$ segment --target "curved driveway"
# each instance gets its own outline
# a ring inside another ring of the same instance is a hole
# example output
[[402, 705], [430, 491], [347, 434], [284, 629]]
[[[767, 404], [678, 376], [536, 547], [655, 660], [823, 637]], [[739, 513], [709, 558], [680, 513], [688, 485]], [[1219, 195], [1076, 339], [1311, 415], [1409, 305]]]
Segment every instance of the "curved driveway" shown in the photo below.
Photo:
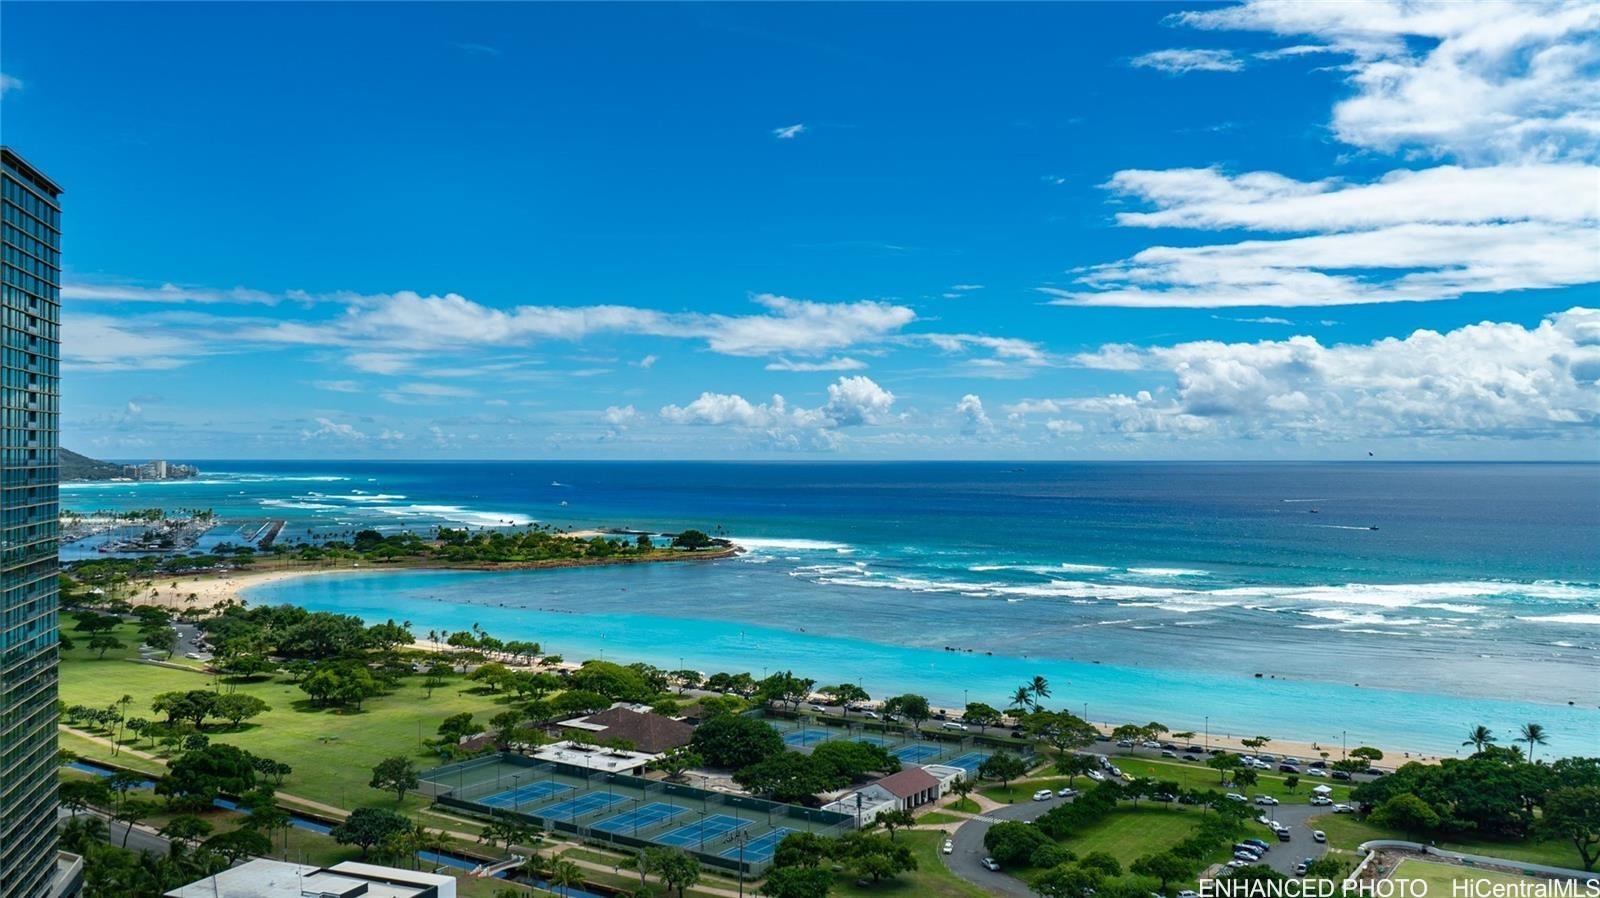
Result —
[[[987, 853], [982, 841], [990, 826], [1003, 820], [1032, 821], [1058, 803], [1060, 798], [1047, 801], [1024, 800], [976, 816], [959, 827], [954, 834], [954, 854], [942, 856], [947, 866], [959, 877], [993, 894], [1021, 898], [1033, 898], [1036, 893], [1019, 879], [1004, 872], [994, 873], [982, 867], [980, 861]], [[1252, 820], [1246, 838], [1260, 838], [1272, 844], [1264, 860], [1270, 868], [1290, 876], [1296, 864], [1307, 858], [1320, 858], [1327, 850], [1327, 844], [1315, 842], [1312, 835], [1315, 828], [1307, 822], [1313, 817], [1329, 813], [1331, 809], [1303, 803], [1287, 803], [1270, 807], [1252, 805], [1253, 810], [1287, 826], [1291, 834], [1291, 841], [1279, 842], [1268, 829]], [[1026, 793], [1026, 781], [1017, 781], [1017, 785]]]

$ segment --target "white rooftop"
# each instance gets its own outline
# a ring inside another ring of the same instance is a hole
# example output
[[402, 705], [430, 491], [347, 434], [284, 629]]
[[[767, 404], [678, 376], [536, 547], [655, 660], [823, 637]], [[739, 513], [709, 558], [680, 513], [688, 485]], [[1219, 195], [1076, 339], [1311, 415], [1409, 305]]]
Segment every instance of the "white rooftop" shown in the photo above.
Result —
[[583, 745], [569, 740], [538, 747], [533, 753], [533, 757], [539, 760], [563, 763], [598, 771], [616, 773], [634, 770], [657, 759], [660, 755], [618, 749]]
[[455, 880], [452, 876], [419, 872], [367, 864], [345, 862], [326, 869], [315, 866], [258, 858], [165, 893], [166, 898], [322, 898], [327, 895], [355, 898], [455, 898]]

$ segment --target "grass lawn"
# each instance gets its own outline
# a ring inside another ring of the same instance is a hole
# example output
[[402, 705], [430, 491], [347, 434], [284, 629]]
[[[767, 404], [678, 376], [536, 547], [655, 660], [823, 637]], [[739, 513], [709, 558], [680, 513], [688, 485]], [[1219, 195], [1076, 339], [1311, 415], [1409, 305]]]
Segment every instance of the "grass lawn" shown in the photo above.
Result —
[[[1122, 757], [1112, 760], [1122, 771], [1136, 777], [1147, 776], [1158, 780], [1175, 781], [1185, 788], [1196, 789], [1215, 789], [1219, 791], [1245, 791], [1221, 785], [1221, 773], [1198, 762], [1179, 762]], [[1333, 790], [1331, 797], [1336, 802], [1349, 801], [1349, 787], [1342, 783], [1317, 777], [1301, 776], [1295, 791], [1291, 792], [1284, 786], [1284, 775], [1258, 771], [1258, 783], [1248, 791], [1251, 797], [1264, 794], [1278, 798], [1286, 803], [1304, 803], [1309, 801], [1311, 789], [1320, 784], [1329, 785]]]
[[981, 809], [976, 801], [968, 797], [963, 797], [955, 800], [944, 806], [948, 810], [967, 813], [979, 813]]
[[920, 815], [916, 819], [917, 825], [931, 825], [936, 826], [950, 824], [957, 825], [966, 822], [967, 818], [956, 815], [935, 811]]
[[1191, 835], [1199, 823], [1200, 814], [1186, 809], [1142, 805], [1138, 808], [1119, 807], [1098, 823], [1078, 835], [1065, 839], [1062, 844], [1081, 856], [1097, 851], [1104, 851], [1117, 858], [1126, 868], [1135, 858], [1164, 851]]
[[[1532, 877], [1447, 864], [1406, 857], [1387, 877], [1392, 880], [1419, 880], [1424, 884], [1425, 892], [1408, 892], [1427, 898], [1450, 898], [1455, 892], [1455, 884], [1469, 882], [1487, 882], [1492, 889], [1525, 889], [1537, 883], [1549, 881]], [[1516, 894], [1507, 890], [1506, 894]]]
[[898, 896], [902, 898], [988, 898], [988, 893], [956, 877], [944, 863], [938, 849], [944, 838], [940, 833], [929, 831], [901, 831], [896, 834], [896, 841], [911, 846], [919, 869], [873, 885], [860, 886], [855, 883], [855, 877], [841, 871], [830, 895], [846, 898], [871, 898], [875, 896]]
[[[1495, 840], [1462, 840], [1436, 839], [1439, 848], [1512, 860], [1578, 869], [1581, 865], [1581, 860], [1572, 844], [1566, 840], [1552, 839], [1511, 842]], [[1410, 839], [1407, 835], [1372, 824], [1351, 814], [1329, 814], [1311, 818], [1309, 825], [1326, 833], [1330, 846], [1353, 851], [1360, 843], [1375, 839]]]
[[[207, 732], [214, 741], [234, 744], [294, 767], [280, 790], [347, 809], [368, 805], [396, 807], [392, 794], [377, 792], [367, 786], [372, 766], [388, 756], [405, 755], [425, 769], [438, 763], [437, 756], [419, 744], [421, 739], [434, 737], [439, 722], [451, 714], [470, 710], [482, 721], [503, 709], [505, 696], [464, 691], [465, 681], [455, 680], [427, 696], [421, 678], [406, 679], [394, 693], [367, 700], [360, 711], [312, 709], [307, 694], [283, 678], [231, 686], [210, 675], [114, 659], [96, 660], [83, 648], [66, 653], [60, 669], [60, 693], [63, 703], [105, 707], [127, 694], [135, 697], [129, 715], [156, 718], [148, 703], [157, 693], [174, 690], [231, 688], [262, 698], [272, 709], [235, 730], [208, 724]], [[108, 758], [109, 749], [91, 750], [91, 743], [63, 736], [63, 746], [91, 757]], [[427, 805], [427, 801], [411, 794], [401, 808], [411, 813]], [[121, 757], [132, 767], [138, 762], [125, 754]], [[147, 740], [136, 747], [149, 751], [152, 747]]]

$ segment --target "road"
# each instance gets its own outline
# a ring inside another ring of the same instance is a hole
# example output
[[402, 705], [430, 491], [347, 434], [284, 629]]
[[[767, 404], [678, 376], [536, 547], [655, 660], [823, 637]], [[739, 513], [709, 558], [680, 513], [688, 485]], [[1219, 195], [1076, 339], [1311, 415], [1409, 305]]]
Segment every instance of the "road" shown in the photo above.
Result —
[[[137, 852], [148, 852], [163, 856], [169, 852], [170, 847], [166, 839], [149, 831], [145, 828], [135, 826], [129, 834], [129, 824], [119, 821], [110, 821], [103, 815], [95, 814], [106, 822], [106, 840], [110, 845], [123, 846], [124, 834], [128, 834], [126, 846], [129, 850]], [[63, 824], [74, 816], [71, 812], [62, 807], [58, 812], [58, 824]]]
[[[987, 870], [979, 863], [985, 855], [984, 836], [993, 824], [1005, 820], [1032, 821], [1063, 800], [1053, 799], [1049, 801], [1023, 801], [984, 813], [959, 827], [954, 834], [954, 853], [943, 857], [947, 865], [957, 876], [993, 894], [1029, 898], [1035, 894], [1026, 884], [1012, 876]], [[1252, 820], [1246, 838], [1260, 838], [1272, 845], [1264, 859], [1265, 864], [1280, 873], [1292, 876], [1295, 865], [1307, 858], [1319, 858], [1327, 852], [1327, 845], [1313, 840], [1314, 827], [1307, 824], [1310, 818], [1331, 812], [1327, 806], [1312, 806], [1307, 802], [1269, 806], [1252, 806], [1253, 810], [1288, 827], [1292, 839], [1287, 842], [1280, 842], [1267, 827]], [[1158, 752], [1141, 749], [1131, 751], [1116, 748], [1110, 743], [1096, 743], [1087, 753], [1122, 756], [1131, 755], [1154, 759]], [[1025, 794], [1030, 790], [1023, 786], [1019, 791]]]

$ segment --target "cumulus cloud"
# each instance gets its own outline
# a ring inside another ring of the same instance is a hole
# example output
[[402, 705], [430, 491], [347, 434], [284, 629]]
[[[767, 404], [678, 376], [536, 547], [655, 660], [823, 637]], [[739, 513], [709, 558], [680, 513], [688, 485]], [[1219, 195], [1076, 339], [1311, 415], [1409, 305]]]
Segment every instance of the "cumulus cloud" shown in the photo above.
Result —
[[171, 284], [149, 287], [127, 284], [99, 284], [68, 282], [62, 285], [61, 295], [64, 300], [92, 302], [118, 302], [180, 304], [186, 303], [205, 304], [227, 303], [236, 304], [272, 304], [288, 299], [308, 299], [308, 295], [301, 293], [278, 294], [241, 287], [219, 289]]
[[638, 414], [634, 406], [630, 404], [625, 406], [609, 406], [604, 413], [604, 419], [608, 424], [619, 428], [627, 426], [637, 418]]
[[319, 389], [333, 392], [350, 393], [359, 393], [363, 389], [357, 382], [350, 380], [318, 380], [313, 382], [313, 386]]
[[981, 399], [978, 395], [969, 393], [963, 396], [956, 404], [955, 411], [963, 421], [962, 432], [969, 435], [988, 432], [993, 430], [993, 424], [986, 412]]
[[1199, 341], [1147, 348], [1105, 347], [1101, 352], [1138, 359], [1143, 369], [1170, 377], [1169, 385], [1156, 390], [1069, 400], [1061, 404], [1101, 419], [1111, 430], [1129, 433], [1169, 433], [1260, 438], [1283, 436], [1358, 439], [1368, 435], [1467, 438], [1583, 437], [1600, 421], [1600, 310], [1578, 307], [1552, 315], [1533, 328], [1514, 323], [1485, 322], [1445, 332], [1418, 330], [1403, 338], [1386, 338], [1369, 343], [1326, 346], [1309, 336], [1249, 343]]
[[301, 438], [308, 441], [321, 440], [356, 442], [367, 440], [367, 435], [350, 424], [337, 422], [325, 417], [316, 417], [315, 422], [318, 426], [316, 430], [306, 429], [301, 430]]
[[775, 395], [766, 403], [754, 403], [740, 395], [707, 391], [685, 406], [667, 405], [660, 410], [660, 418], [667, 423], [701, 426], [728, 426], [760, 432], [771, 445], [781, 448], [835, 448], [840, 444], [836, 429], [890, 423], [895, 395], [865, 376], [840, 377], [827, 388], [828, 399], [822, 406], [812, 409], [791, 406], [782, 395]]
[[1145, 53], [1130, 60], [1130, 65], [1142, 68], [1150, 68], [1170, 74], [1179, 75], [1194, 72], [1238, 72], [1244, 68], [1244, 62], [1231, 51], [1223, 49], [1167, 49]]
[[1401, 2], [1294, 4], [1255, 0], [1234, 6], [1181, 14], [1174, 22], [1207, 30], [1246, 30], [1317, 41], [1283, 48], [1278, 57], [1326, 52], [1341, 55], [1353, 93], [1333, 107], [1333, 133], [1358, 149], [1451, 162], [1419, 170], [1397, 169], [1373, 181], [1300, 180], [1267, 170], [1234, 174], [1215, 168], [1120, 171], [1105, 185], [1121, 201], [1149, 207], [1115, 214], [1121, 227], [1251, 231], [1292, 236], [1206, 245], [1156, 245], [1118, 261], [1077, 269], [1077, 286], [1040, 288], [1062, 305], [1154, 307], [1308, 306], [1453, 299], [1463, 295], [1578, 285], [1600, 281], [1600, 260], [1592, 237], [1600, 221], [1600, 168], [1593, 165], [1600, 141], [1600, 5], [1584, 2], [1505, 3]]

